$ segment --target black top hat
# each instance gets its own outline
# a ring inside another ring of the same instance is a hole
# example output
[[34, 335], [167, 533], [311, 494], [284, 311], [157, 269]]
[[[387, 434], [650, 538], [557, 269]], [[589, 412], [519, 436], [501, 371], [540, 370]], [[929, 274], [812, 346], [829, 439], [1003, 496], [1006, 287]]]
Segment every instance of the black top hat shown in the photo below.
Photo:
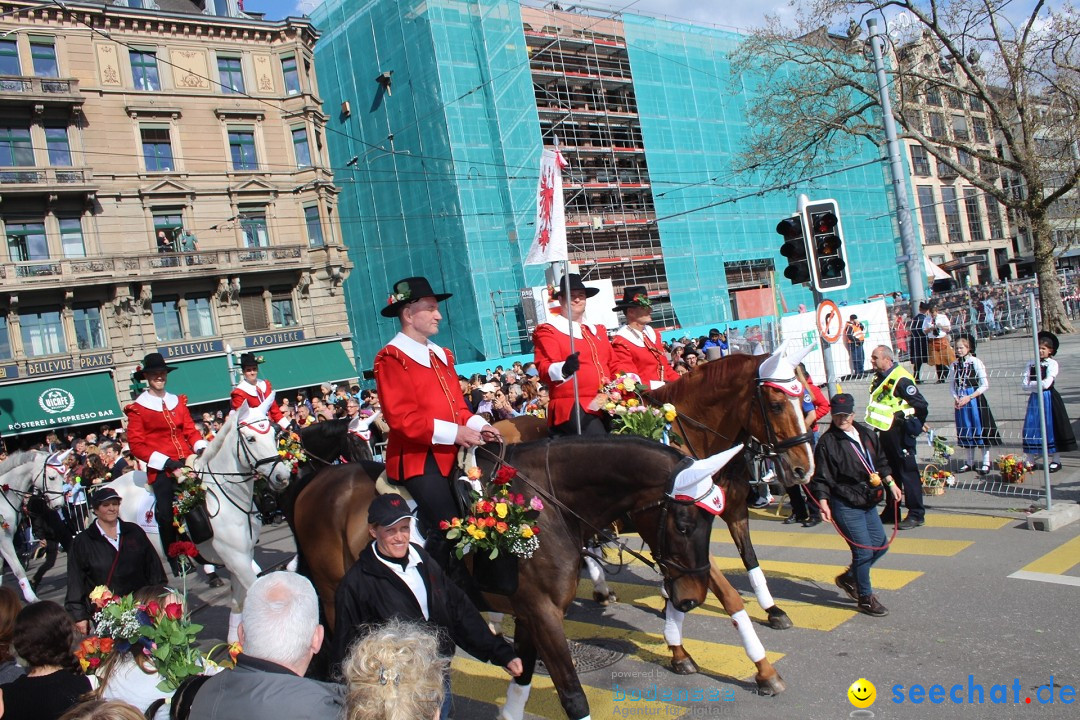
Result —
[[568, 273], [565, 279], [560, 282], [558, 286], [553, 289], [551, 294], [553, 298], [559, 298], [566, 287], [567, 278], [570, 286], [570, 292], [579, 291], [585, 292], [587, 297], [593, 297], [599, 293], [599, 288], [591, 288], [584, 285], [579, 274], [572, 273]]
[[449, 293], [435, 293], [425, 277], [409, 277], [394, 283], [393, 290], [388, 298], [387, 305], [379, 312], [385, 317], [397, 317], [404, 306], [410, 303], [425, 297], [434, 297], [436, 301], [443, 301], [453, 296]]
[[853, 414], [855, 405], [855, 401], [852, 395], [845, 393], [838, 393], [830, 399], [831, 415], [844, 414]]
[[1058, 350], [1059, 346], [1059, 339], [1054, 333], [1047, 331], [1040, 331], [1038, 334], [1038, 338], [1039, 344], [1048, 344], [1051, 348], [1051, 356], [1054, 356]]
[[105, 487], [96, 491], [91, 495], [90, 500], [91, 506], [96, 509], [101, 503], [111, 500], [123, 499], [116, 490], [110, 487]]
[[624, 289], [624, 294], [622, 300], [618, 301], [613, 309], [615, 311], [625, 310], [632, 307], [638, 307], [651, 308], [651, 303], [645, 286], [629, 286]]
[[413, 514], [405, 500], [399, 495], [394, 493], [377, 496], [371, 503], [369, 507], [368, 520], [368, 525], [387, 527], [391, 526], [403, 519], [413, 517]]
[[145, 371], [165, 370], [167, 372], [171, 372], [176, 369], [174, 366], [167, 365], [161, 353], [148, 353], [143, 359], [142, 363], [138, 366], [134, 375], [135, 380], [140, 381], [145, 380]]
[[256, 366], [264, 362], [264, 358], [255, 355], [254, 353], [247, 352], [240, 355], [239, 364], [241, 368]]

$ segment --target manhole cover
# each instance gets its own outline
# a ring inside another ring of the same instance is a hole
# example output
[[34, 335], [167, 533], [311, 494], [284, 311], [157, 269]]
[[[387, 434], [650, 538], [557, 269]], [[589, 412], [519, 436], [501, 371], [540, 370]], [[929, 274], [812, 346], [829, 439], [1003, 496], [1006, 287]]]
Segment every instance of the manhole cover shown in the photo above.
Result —
[[[623, 659], [632, 649], [630, 643], [616, 639], [600, 638], [586, 638], [581, 640], [568, 640], [569, 648], [578, 674], [586, 673], [608, 667]], [[542, 660], [538, 659], [537, 663], [536, 672], [543, 675], [549, 675]]]

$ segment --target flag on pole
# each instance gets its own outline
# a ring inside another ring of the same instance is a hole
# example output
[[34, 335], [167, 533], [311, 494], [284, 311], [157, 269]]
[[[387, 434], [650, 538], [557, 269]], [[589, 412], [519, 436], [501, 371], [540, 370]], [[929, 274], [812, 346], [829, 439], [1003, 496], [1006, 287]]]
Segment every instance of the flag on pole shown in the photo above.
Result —
[[540, 264], [567, 260], [567, 247], [562, 176], [562, 169], [568, 165], [558, 148], [543, 150], [537, 196], [537, 210], [534, 239], [524, 262], [525, 265]]

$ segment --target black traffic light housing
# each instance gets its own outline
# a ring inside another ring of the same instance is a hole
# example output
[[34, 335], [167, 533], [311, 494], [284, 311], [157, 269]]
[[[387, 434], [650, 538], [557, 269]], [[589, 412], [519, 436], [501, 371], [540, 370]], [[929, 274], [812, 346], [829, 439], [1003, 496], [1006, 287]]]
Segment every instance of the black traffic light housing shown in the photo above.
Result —
[[797, 215], [780, 221], [775, 230], [785, 238], [780, 251], [782, 256], [787, 257], [788, 265], [784, 272], [784, 276], [796, 285], [808, 283], [812, 280], [806, 239], [802, 219]]
[[818, 292], [827, 292], [848, 288], [851, 284], [848, 269], [847, 255], [840, 220], [839, 208], [835, 200], [828, 199], [807, 204], [803, 212], [804, 223], [808, 233], [808, 246], [813, 286]]

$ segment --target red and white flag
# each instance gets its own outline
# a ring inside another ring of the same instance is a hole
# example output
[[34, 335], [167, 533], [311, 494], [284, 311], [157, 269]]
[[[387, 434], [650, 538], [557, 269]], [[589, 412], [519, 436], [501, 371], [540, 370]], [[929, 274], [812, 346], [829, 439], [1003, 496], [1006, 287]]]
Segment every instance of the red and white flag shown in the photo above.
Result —
[[537, 199], [537, 210], [534, 239], [524, 263], [525, 265], [540, 264], [567, 260], [567, 247], [562, 176], [562, 169], [568, 165], [558, 149], [545, 149], [542, 154]]

